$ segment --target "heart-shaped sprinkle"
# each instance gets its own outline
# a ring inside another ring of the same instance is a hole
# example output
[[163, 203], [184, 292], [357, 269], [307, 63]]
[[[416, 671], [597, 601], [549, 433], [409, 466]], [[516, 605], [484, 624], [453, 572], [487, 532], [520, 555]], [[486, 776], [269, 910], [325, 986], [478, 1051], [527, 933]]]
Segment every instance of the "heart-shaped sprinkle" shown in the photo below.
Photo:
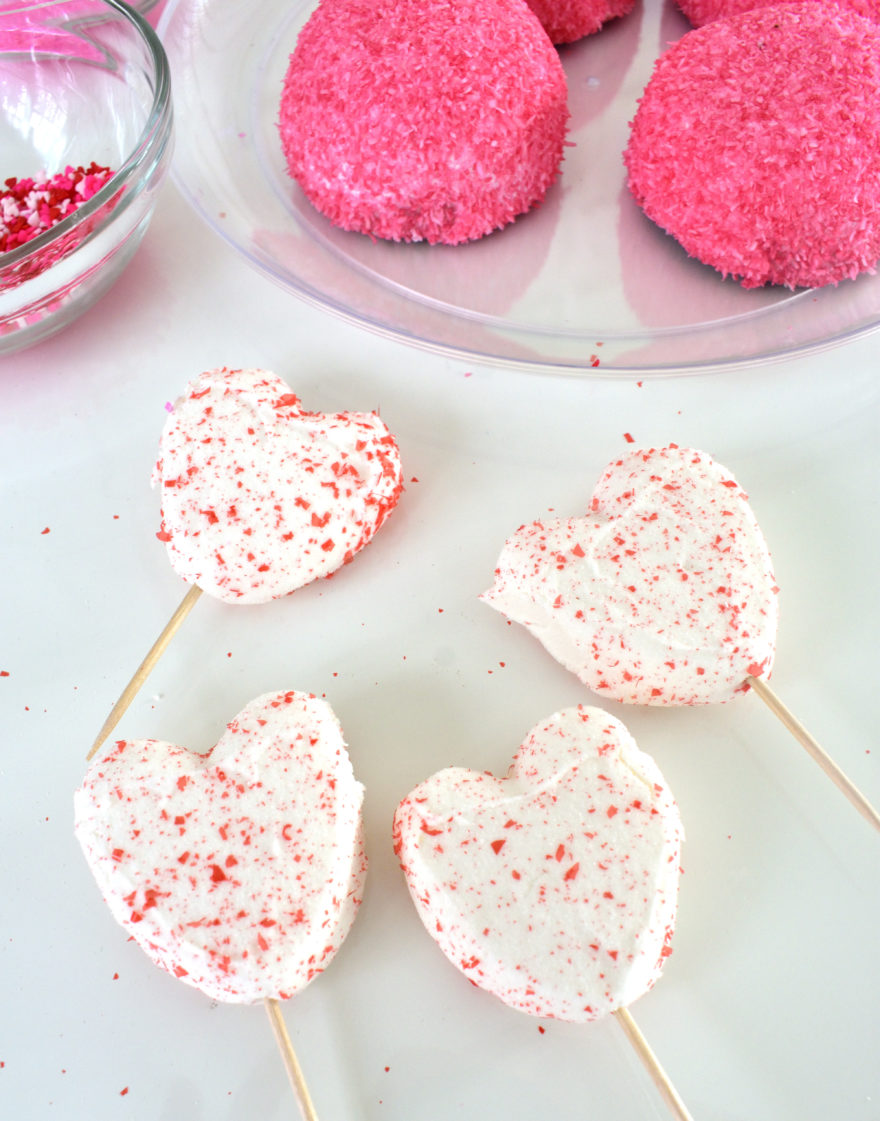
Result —
[[204, 373], [192, 381], [166, 421], [153, 480], [162, 493], [162, 524], [158, 537], [165, 542], [172, 567], [185, 580], [229, 603], [259, 603], [283, 596], [313, 580], [335, 572], [369, 542], [395, 506], [402, 491], [401, 468], [396, 440], [376, 414], [351, 413], [325, 414], [305, 411], [288, 385], [275, 374], [256, 369], [236, 370], [220, 369]]
[[523, 1012], [578, 1022], [594, 1020], [632, 1002], [654, 984], [668, 955], [675, 920], [682, 829], [677, 807], [654, 761], [639, 750], [622, 723], [598, 709], [579, 706], [558, 712], [533, 729], [517, 753], [507, 779], [458, 767], [441, 771], [417, 787], [399, 804], [394, 821], [394, 842], [417, 912], [444, 953], [471, 981]]
[[215, 1000], [245, 1003], [292, 996], [330, 963], [351, 927], [361, 899], [366, 869], [361, 811], [364, 788], [355, 780], [339, 724], [326, 701], [292, 691], [261, 695], [230, 722], [222, 738], [206, 757], [159, 740], [119, 741], [93, 761], [75, 798], [75, 832], [96, 880], [114, 916], [154, 962]]
[[633, 450], [608, 466], [593, 493], [589, 516], [538, 522], [522, 527], [504, 545], [492, 587], [480, 598], [533, 633], [553, 656], [598, 694], [625, 703], [675, 705], [725, 702], [746, 689], [746, 676], [768, 675], [774, 659], [778, 614], [777, 588], [768, 549], [742, 488], [728, 471], [702, 452], [670, 445], [660, 449]]

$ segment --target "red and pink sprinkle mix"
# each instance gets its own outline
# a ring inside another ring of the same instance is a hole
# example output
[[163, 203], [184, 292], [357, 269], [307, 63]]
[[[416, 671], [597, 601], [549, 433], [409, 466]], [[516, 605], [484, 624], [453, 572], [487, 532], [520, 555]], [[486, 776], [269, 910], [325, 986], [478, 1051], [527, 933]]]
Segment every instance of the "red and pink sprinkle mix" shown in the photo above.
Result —
[[20, 178], [10, 177], [5, 180], [0, 191], [0, 253], [9, 251], [29, 241], [54, 226], [97, 192], [113, 174], [109, 168], [100, 166], [93, 161], [87, 168], [67, 166], [64, 171], [51, 176], [42, 171], [34, 177]]

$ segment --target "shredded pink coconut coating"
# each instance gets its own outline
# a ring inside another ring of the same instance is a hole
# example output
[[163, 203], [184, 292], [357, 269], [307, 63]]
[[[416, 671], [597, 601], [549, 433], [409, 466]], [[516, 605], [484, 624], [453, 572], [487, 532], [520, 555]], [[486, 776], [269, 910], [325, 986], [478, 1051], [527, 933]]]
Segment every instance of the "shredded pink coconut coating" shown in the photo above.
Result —
[[[780, 0], [677, 0], [680, 9], [694, 27], [699, 27], [719, 19], [732, 17], [747, 11], [773, 5]], [[834, 8], [838, 7], [856, 12], [880, 24], [880, 0], [812, 0], [822, 9], [828, 7]]]
[[569, 43], [599, 31], [605, 22], [628, 14], [634, 8], [635, 0], [526, 0], [554, 45]]
[[650, 218], [677, 239], [688, 253], [751, 288], [769, 284], [812, 288], [875, 271], [880, 245], [880, 29], [862, 16], [809, 1], [760, 9], [692, 31], [660, 57], [635, 116], [625, 157], [631, 192]]
[[313, 204], [337, 226], [385, 239], [453, 244], [475, 239], [505, 225], [540, 201], [560, 171], [568, 116], [566, 79], [556, 51], [524, 0], [370, 0], [323, 0], [301, 32], [284, 82], [279, 121], [281, 141], [290, 173]]

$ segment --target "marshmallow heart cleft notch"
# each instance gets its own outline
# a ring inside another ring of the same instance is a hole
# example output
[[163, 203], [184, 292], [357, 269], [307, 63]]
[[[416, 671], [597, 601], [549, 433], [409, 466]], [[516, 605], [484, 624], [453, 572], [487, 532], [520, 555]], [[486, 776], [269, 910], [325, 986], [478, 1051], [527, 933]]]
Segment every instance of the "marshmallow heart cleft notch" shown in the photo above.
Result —
[[362, 897], [366, 868], [362, 816], [363, 788], [355, 778], [338, 721], [327, 703], [310, 695], [291, 691], [263, 695], [244, 707], [208, 756], [160, 740], [118, 741], [94, 759], [75, 798], [75, 833], [105, 900], [116, 919], [156, 964], [213, 999], [236, 1004], [291, 997], [328, 966], [351, 928]]
[[533, 729], [517, 753], [506, 779], [457, 767], [441, 771], [417, 787], [400, 803], [394, 818], [394, 845], [418, 914], [446, 957], [472, 981], [523, 1013], [575, 1022], [593, 1021], [631, 1003], [654, 985], [669, 954], [676, 914], [682, 827], [676, 804], [653, 759], [640, 751], [622, 723], [600, 709], [577, 706], [551, 716]]
[[179, 576], [226, 603], [260, 603], [285, 596], [313, 580], [332, 574], [369, 543], [396, 505], [403, 489], [399, 451], [394, 437], [376, 413], [347, 412], [328, 414], [306, 411], [288, 384], [276, 375], [261, 369], [219, 369], [206, 372], [192, 380], [173, 408], [163, 430], [152, 483], [161, 490], [162, 522], [158, 537], [165, 543], [170, 563]]
[[607, 467], [596, 487], [586, 516], [535, 522], [520, 528], [505, 544], [496, 568], [494, 584], [480, 599], [531, 631], [552, 655], [598, 695], [628, 704], [677, 705], [725, 702], [747, 689], [746, 677], [769, 676], [774, 659], [778, 624], [778, 592], [768, 549], [744, 491], [729, 471], [703, 452], [671, 445], [663, 448], [633, 449]]

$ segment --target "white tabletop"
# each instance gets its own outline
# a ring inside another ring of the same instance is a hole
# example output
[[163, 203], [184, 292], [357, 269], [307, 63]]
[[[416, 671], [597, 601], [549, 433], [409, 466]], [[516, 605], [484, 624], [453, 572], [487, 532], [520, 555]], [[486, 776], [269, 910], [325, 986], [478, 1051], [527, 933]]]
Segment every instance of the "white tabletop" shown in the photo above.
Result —
[[[291, 1119], [298, 1115], [263, 1007], [218, 1006], [156, 968], [116, 924], [102, 901], [72, 833], [72, 798], [97, 728], [185, 591], [156, 539], [159, 501], [148, 482], [166, 407], [195, 373], [217, 366], [261, 366], [283, 375], [310, 410], [378, 410], [399, 440], [407, 485], [397, 511], [368, 549], [335, 577], [265, 607], [232, 608], [203, 597], [119, 726], [119, 735], [166, 739], [204, 751], [247, 700], [272, 689], [294, 688], [326, 695], [341, 720], [365, 797], [370, 873], [365, 901], [351, 934], [331, 967], [283, 1009], [321, 1121], [531, 1121], [536, 1118], [642, 1121], [669, 1116], [615, 1021], [574, 1026], [521, 1015], [466, 982], [429, 939], [412, 906], [389, 841], [394, 806], [417, 782], [450, 763], [503, 773], [524, 734], [541, 718], [574, 702], [600, 703], [523, 631], [480, 603], [505, 536], [534, 516], [582, 512], [601, 468], [629, 444], [679, 443], [707, 450], [744, 484], [773, 553], [783, 610], [774, 688], [872, 801], [880, 805], [877, 673], [880, 377], [876, 335], [825, 353], [769, 366], [678, 378], [568, 378], [479, 367], [372, 335], [298, 301], [252, 270], [197, 221], [169, 182], [143, 246], [114, 289], [70, 328], [34, 348], [0, 359], [2, 520], [0, 672], [3, 849], [0, 853], [0, 1116], [16, 1121]], [[631, 1011], [697, 1121], [877, 1121], [880, 1115], [879, 839], [754, 695], [714, 708], [628, 709], [604, 701], [655, 758], [676, 794], [687, 832], [675, 949], [658, 984]]]

